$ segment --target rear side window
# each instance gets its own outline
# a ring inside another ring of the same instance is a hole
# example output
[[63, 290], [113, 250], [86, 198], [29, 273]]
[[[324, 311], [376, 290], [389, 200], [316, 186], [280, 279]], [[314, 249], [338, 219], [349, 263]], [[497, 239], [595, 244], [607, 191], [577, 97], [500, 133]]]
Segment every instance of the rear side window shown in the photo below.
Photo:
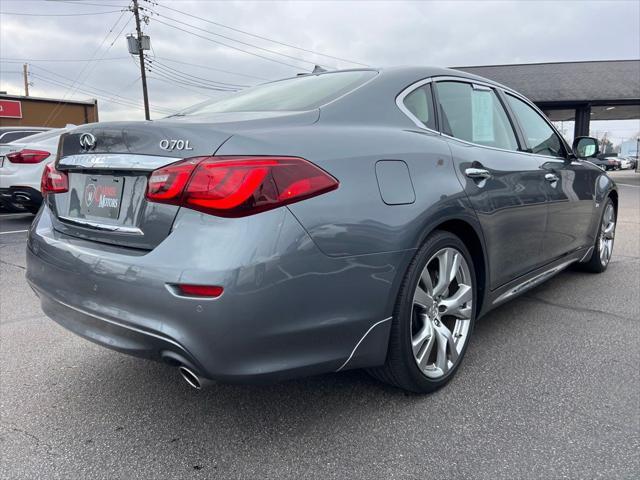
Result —
[[435, 130], [436, 127], [433, 100], [430, 84], [426, 84], [414, 90], [404, 97], [403, 103], [406, 109], [418, 120], [428, 128]]
[[516, 116], [524, 134], [528, 147], [532, 153], [543, 155], [558, 157], [565, 157], [564, 147], [559, 137], [545, 119], [529, 105], [525, 102], [507, 93], [507, 100], [511, 108]]
[[481, 145], [510, 150], [519, 150], [515, 134], [504, 109], [493, 89], [461, 82], [445, 81], [436, 84], [441, 122], [440, 128], [443, 133], [456, 138]]
[[370, 70], [336, 72], [317, 75], [307, 75], [261, 85], [244, 90], [225, 98], [202, 104], [184, 112], [185, 115], [201, 115], [211, 113], [236, 112], [287, 111], [303, 111], [317, 108], [353, 90], [375, 76], [378, 72]]

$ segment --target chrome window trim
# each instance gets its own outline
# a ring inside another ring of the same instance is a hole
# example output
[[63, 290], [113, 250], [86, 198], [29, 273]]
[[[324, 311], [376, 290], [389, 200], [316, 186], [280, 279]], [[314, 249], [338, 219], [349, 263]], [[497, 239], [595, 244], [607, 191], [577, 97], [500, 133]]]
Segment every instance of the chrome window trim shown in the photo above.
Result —
[[[538, 107], [525, 97], [511, 90], [503, 89], [503, 90], [506, 95], [510, 95], [522, 101], [527, 105], [531, 107], [547, 124], [552, 130], [559, 138], [561, 142], [564, 146], [568, 154], [572, 153], [572, 150], [562, 135], [558, 131], [550, 120], [546, 116], [543, 111], [538, 108]], [[525, 152], [539, 157], [561, 159], [566, 159], [569, 157], [563, 157], [553, 156], [538, 154], [530, 152]], [[524, 137], [524, 130], [523, 135]]]
[[[437, 134], [441, 134], [441, 132], [429, 128], [422, 122], [410, 112], [410, 111], [404, 104], [404, 99], [411, 93], [415, 90], [425, 85], [432, 83], [432, 78], [427, 78], [414, 83], [407, 87], [398, 94], [396, 98], [396, 104], [399, 109], [414, 123], [420, 128], [429, 132]], [[433, 113], [437, 115], [435, 111], [435, 104]]]
[[[517, 92], [507, 87], [462, 76], [435, 76], [415, 82], [404, 89], [400, 93], [396, 98], [396, 105], [412, 122], [422, 129], [462, 143], [468, 145], [491, 150], [515, 153], [538, 158], [561, 159], [564, 157], [552, 156], [537, 154], [520, 150], [512, 150], [478, 144], [451, 136], [440, 131], [433, 130], [427, 127], [408, 111], [402, 102], [407, 95], [417, 88], [429, 83], [435, 84], [441, 81], [455, 81], [472, 85], [476, 85], [493, 89], [498, 89], [505, 93], [509, 93], [530, 105], [532, 104], [528, 99]], [[550, 123], [555, 133], [558, 134], [567, 147], [567, 145], [564, 139]], [[533, 108], [542, 114], [543, 118], [547, 117], [533, 104]], [[505, 110], [505, 114], [510, 118], [509, 113]], [[513, 134], [517, 136], [515, 130]]]

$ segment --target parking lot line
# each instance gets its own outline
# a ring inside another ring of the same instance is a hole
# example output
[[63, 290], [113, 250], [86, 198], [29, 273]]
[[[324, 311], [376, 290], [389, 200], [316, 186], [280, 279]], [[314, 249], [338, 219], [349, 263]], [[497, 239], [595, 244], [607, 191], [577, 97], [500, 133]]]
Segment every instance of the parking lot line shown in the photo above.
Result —
[[28, 230], [26, 229], [24, 230], [16, 230], [12, 231], [0, 232], [0, 235], [8, 234], [21, 233], [28, 232]]

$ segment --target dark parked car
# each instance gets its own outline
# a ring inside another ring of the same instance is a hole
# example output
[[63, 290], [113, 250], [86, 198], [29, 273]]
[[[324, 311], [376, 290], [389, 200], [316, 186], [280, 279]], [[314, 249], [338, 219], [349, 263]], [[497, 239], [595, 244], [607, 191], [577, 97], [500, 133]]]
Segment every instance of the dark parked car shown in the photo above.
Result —
[[574, 263], [595, 273], [606, 270], [613, 247], [618, 195], [613, 180], [584, 158], [598, 155], [596, 139], [577, 138], [572, 150], [532, 102], [502, 85], [458, 71], [433, 68], [391, 68], [342, 71], [302, 76], [261, 85], [161, 121], [101, 123], [83, 126], [62, 136], [57, 161], [46, 168], [42, 182], [45, 201], [28, 235], [27, 278], [39, 296], [44, 312], [69, 330], [111, 349], [163, 361], [178, 368], [190, 385], [199, 388], [210, 380], [238, 382], [273, 380], [366, 367], [375, 377], [410, 391], [430, 392], [450, 380], [466, 351], [476, 319]]

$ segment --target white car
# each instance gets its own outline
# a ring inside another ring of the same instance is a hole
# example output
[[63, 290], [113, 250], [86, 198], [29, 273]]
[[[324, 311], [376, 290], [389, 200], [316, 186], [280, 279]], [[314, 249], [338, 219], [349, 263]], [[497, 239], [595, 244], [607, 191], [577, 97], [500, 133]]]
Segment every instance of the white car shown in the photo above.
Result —
[[620, 163], [620, 169], [622, 170], [627, 169], [631, 169], [632, 167], [632, 162], [628, 159], [624, 157], [617, 157], [617, 159]]
[[48, 131], [30, 136], [10, 143], [0, 144], [0, 205], [11, 211], [28, 211], [33, 213], [37, 212], [42, 202], [42, 196], [40, 192], [40, 184], [43, 171], [45, 166], [55, 159], [60, 135], [69, 129], [63, 128]]

